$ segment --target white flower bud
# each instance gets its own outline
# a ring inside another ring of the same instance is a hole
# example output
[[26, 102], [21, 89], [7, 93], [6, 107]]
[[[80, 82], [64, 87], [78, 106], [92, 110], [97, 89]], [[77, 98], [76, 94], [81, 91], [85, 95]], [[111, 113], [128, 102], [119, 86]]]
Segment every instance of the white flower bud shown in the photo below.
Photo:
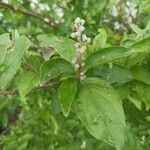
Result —
[[84, 75], [80, 76], [80, 80], [83, 81], [83, 80], [87, 78], [85, 77], [87, 76]]
[[82, 81], [85, 79], [84, 76], [81, 76], [80, 79]]
[[92, 42], [90, 41], [92, 40], [85, 35], [87, 34], [83, 34], [82, 37], [83, 42], [88, 43]]
[[85, 20], [83, 19], [81, 19], [80, 23], [81, 21], [81, 25], [84, 25], [85, 24]]
[[86, 42], [87, 41], [87, 37], [86, 34], [83, 34], [82, 37], [83, 42]]
[[76, 70], [77, 69], [80, 67], [79, 64], [76, 63], [74, 66]]
[[84, 76], [84, 72], [82, 72], [81, 71], [80, 76]]
[[85, 29], [85, 27], [83, 26], [79, 26], [78, 31], [78, 32], [82, 33]]
[[82, 63], [81, 66], [84, 67], [85, 65], [85, 63]]
[[77, 52], [78, 52], [82, 54], [84, 54], [86, 49], [86, 48], [87, 47], [83, 46], [79, 48], [78, 47]]
[[76, 34], [75, 33], [71, 33], [71, 37], [74, 38], [76, 38]]
[[76, 49], [80, 49], [82, 47], [81, 43], [77, 42], [75, 45]]
[[89, 37], [87, 40], [88, 45], [91, 41], [91, 39]]
[[80, 32], [75, 32], [75, 36], [78, 38], [80, 38], [81, 34]]
[[77, 59], [75, 57], [72, 61], [72, 64], [76, 64]]

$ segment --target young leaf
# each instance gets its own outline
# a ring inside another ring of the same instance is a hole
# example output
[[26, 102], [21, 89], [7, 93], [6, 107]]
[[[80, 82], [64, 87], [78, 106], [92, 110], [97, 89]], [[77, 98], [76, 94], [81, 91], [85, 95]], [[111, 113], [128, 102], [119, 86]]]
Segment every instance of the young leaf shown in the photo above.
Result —
[[87, 78], [83, 83], [80, 89], [79, 88], [78, 98], [76, 106], [76, 110], [80, 120], [81, 120], [87, 129], [95, 138], [114, 144], [118, 150], [123, 149], [124, 145], [124, 138], [125, 122], [125, 118], [123, 110], [121, 101], [118, 96], [115, 90], [106, 82], [97, 78]]
[[31, 44], [30, 40], [25, 36], [21, 36], [16, 40], [15, 45], [12, 50], [10, 50], [7, 54], [5, 59], [1, 65], [0, 66], [0, 87], [3, 88], [7, 85], [7, 84], [16, 73], [20, 66], [22, 58], [23, 57], [25, 53], [28, 49]]
[[65, 60], [61, 58], [55, 58], [57, 59], [53, 59], [49, 61], [43, 63], [41, 66], [40, 76], [41, 82], [45, 82], [51, 79], [53, 79], [59, 77], [61, 75], [72, 76], [70, 77], [75, 76], [75, 72], [73, 67], [70, 63]]
[[147, 39], [144, 39], [135, 43], [130, 47], [133, 49], [140, 50], [141, 52], [145, 51], [150, 52], [150, 38], [145, 38]]
[[77, 89], [78, 85], [77, 80], [70, 78], [71, 79], [64, 80], [59, 87], [58, 91], [59, 97], [61, 104], [61, 105], [63, 112], [64, 116], [68, 117], [67, 116], [69, 115], [72, 103], [74, 99], [78, 88]]
[[130, 24], [131, 29], [136, 33], [140, 35], [144, 34], [143, 33], [143, 29], [142, 31], [138, 26], [134, 24]]
[[138, 82], [137, 82], [133, 88], [133, 91], [136, 92], [136, 93], [139, 98], [139, 100], [144, 102], [146, 106], [146, 110], [149, 110], [150, 108], [150, 85], [145, 84]]
[[107, 33], [105, 29], [101, 28], [97, 31], [101, 34], [98, 34], [93, 40], [93, 44], [94, 48], [96, 51], [102, 48], [105, 48], [107, 40]]
[[75, 56], [76, 52], [75, 47], [75, 42], [72, 40], [68, 38], [64, 37], [58, 37], [50, 35], [42, 34], [44, 35], [40, 35], [37, 37], [40, 42], [46, 46], [51, 47], [53, 47], [61, 56], [63, 58], [70, 62], [72, 61]]
[[1, 35], [0, 36], [0, 65], [2, 63], [4, 59], [7, 52], [7, 50], [10, 46], [11, 44], [10, 37], [8, 33], [6, 33]]

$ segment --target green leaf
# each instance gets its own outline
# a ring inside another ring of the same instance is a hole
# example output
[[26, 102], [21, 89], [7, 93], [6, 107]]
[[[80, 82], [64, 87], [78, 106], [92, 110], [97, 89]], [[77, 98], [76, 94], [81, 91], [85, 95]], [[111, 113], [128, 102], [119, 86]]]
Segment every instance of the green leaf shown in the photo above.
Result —
[[59, 87], [58, 91], [59, 97], [61, 104], [61, 105], [63, 112], [64, 116], [68, 117], [67, 116], [69, 115], [72, 103], [76, 95], [77, 90], [78, 88], [78, 84], [77, 80], [70, 78], [71, 79], [64, 80]]
[[25, 59], [25, 67], [26, 65], [32, 68], [32, 70], [33, 70], [38, 73], [40, 73], [40, 66], [41, 66], [43, 62], [42, 58], [37, 56], [31, 55]]
[[125, 120], [124, 112], [123, 110], [121, 101], [115, 90], [106, 81], [95, 78], [87, 78], [82, 84], [78, 94], [78, 98], [76, 106], [76, 110], [79, 117], [89, 132], [96, 138], [107, 142], [115, 145], [117, 149], [123, 149], [124, 145], [124, 140]]
[[71, 77], [75, 76], [75, 72], [73, 67], [70, 63], [65, 60], [61, 58], [55, 58], [57, 59], [53, 59], [49, 61], [43, 63], [41, 66], [40, 76], [41, 82], [45, 82], [51, 79], [52, 79], [62, 76], [66, 76]]
[[124, 84], [134, 79], [131, 71], [125, 68], [115, 65], [114, 64], [112, 68], [111, 68], [107, 65], [102, 65], [95, 67], [87, 71], [87, 75], [90, 76], [102, 78], [106, 80], [112, 84], [115, 83]]
[[130, 47], [133, 49], [140, 50], [141, 52], [144, 51], [150, 52], [150, 38], [145, 38], [147, 39], [144, 39], [135, 43]]
[[20, 36], [16, 41], [14, 44], [14, 46], [7, 54], [5, 59], [1, 65], [0, 66], [0, 87], [3, 88], [4, 88], [11, 79], [16, 73], [20, 66], [21, 62], [22, 59], [25, 53], [28, 49], [31, 44], [30, 40], [25, 36]]
[[133, 99], [136, 99], [136, 101], [140, 101], [140, 103], [143, 102], [145, 103], [147, 111], [148, 110], [150, 109], [150, 85], [144, 84], [145, 83], [136, 82], [136, 83], [132, 88], [132, 89], [136, 94], [135, 95], [131, 95]]
[[87, 70], [93, 67], [101, 64], [108, 63], [120, 58], [126, 58], [124, 57], [135, 55], [135, 54], [148, 53], [150, 49], [149, 44], [149, 39], [144, 39], [146, 40], [143, 40], [137, 43], [133, 44], [130, 48], [131, 49], [128, 49], [124, 47], [110, 47], [103, 49], [100, 50], [88, 56], [86, 60], [84, 69]]
[[125, 63], [125, 67], [130, 68], [143, 61], [147, 56], [147, 55], [150, 51], [150, 38], [148, 38], [143, 40], [142, 40], [133, 44], [132, 44], [130, 48], [134, 50], [136, 52], [132, 53], [134, 54], [126, 58]]
[[8, 33], [7, 33], [0, 35], [0, 66], [2, 62], [3, 62], [7, 52], [7, 50], [10, 46], [11, 44], [10, 37]]
[[66, 37], [58, 37], [50, 35], [42, 34], [44, 35], [40, 35], [37, 37], [40, 42], [46, 46], [51, 47], [53, 47], [61, 56], [63, 58], [70, 62], [72, 62], [72, 61], [74, 58], [76, 53], [75, 46], [75, 42], [72, 40]]
[[131, 29], [136, 33], [140, 35], [144, 34], [143, 33], [143, 29], [142, 31], [138, 26], [134, 24], [130, 24]]
[[110, 48], [106, 48], [98, 51], [92, 54], [88, 57], [87, 58], [85, 63], [85, 67], [84, 69], [86, 70], [99, 65], [102, 64], [107, 63], [119, 58], [125, 57], [129, 55], [129, 53], [128, 49], [127, 49], [123, 47], [108, 47]]
[[150, 72], [144, 68], [140, 66], [135, 66], [135, 67], [131, 69], [133, 70], [131, 70], [135, 80], [141, 81], [142, 82], [146, 84], [150, 84]]
[[23, 101], [26, 95], [35, 87], [39, 84], [39, 79], [38, 75], [34, 72], [28, 71], [22, 71], [19, 76], [18, 87], [19, 94], [22, 100]]
[[2, 114], [1, 119], [2, 127], [7, 128], [8, 124], [8, 115], [7, 111], [0, 112], [2, 113], [1, 116]]

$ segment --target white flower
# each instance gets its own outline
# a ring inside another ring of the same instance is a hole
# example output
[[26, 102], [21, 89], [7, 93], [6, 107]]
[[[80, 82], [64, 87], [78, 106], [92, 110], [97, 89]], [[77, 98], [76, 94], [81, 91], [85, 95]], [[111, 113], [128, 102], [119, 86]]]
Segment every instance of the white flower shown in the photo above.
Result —
[[84, 60], [84, 55], [86, 51], [86, 44], [90, 43], [91, 41], [92, 40], [85, 35], [87, 34], [83, 34], [83, 33], [85, 29], [85, 27], [83, 26], [85, 22], [82, 18], [81, 20], [79, 17], [75, 19], [74, 24], [74, 28], [75, 32], [71, 34], [71, 37], [77, 40], [76, 45], [75, 43], [76, 53], [77, 51], [76, 56], [76, 58], [72, 60], [72, 64], [74, 64], [75, 69], [78, 73], [79, 71], [79, 77], [78, 75], [79, 80], [83, 80], [87, 77], [84, 74], [84, 72], [81, 72], [83, 66], [85, 65]]

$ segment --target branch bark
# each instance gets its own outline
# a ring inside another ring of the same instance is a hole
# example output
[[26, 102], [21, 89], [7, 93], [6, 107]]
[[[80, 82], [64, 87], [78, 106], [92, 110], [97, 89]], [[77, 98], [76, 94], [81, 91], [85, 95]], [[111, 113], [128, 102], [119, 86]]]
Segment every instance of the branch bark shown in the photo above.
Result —
[[0, 5], [1, 7], [9, 9], [15, 12], [18, 12], [26, 16], [28, 16], [39, 20], [43, 22], [49, 26], [55, 29], [56, 27], [55, 23], [51, 21], [48, 22], [46, 21], [42, 18], [36, 14], [33, 13], [26, 10], [20, 9], [18, 8], [17, 10], [12, 6], [1, 1], [0, 0]]
[[[34, 88], [33, 90], [36, 91], [34, 90], [43, 89], [49, 88], [56, 87], [61, 83], [58, 81], [53, 81], [51, 80], [49, 81], [44, 84]], [[14, 90], [6, 90], [0, 89], [0, 95], [8, 96], [9, 95], [14, 96], [19, 95], [19, 94], [18, 90], [14, 89], [16, 90], [12, 89]]]

